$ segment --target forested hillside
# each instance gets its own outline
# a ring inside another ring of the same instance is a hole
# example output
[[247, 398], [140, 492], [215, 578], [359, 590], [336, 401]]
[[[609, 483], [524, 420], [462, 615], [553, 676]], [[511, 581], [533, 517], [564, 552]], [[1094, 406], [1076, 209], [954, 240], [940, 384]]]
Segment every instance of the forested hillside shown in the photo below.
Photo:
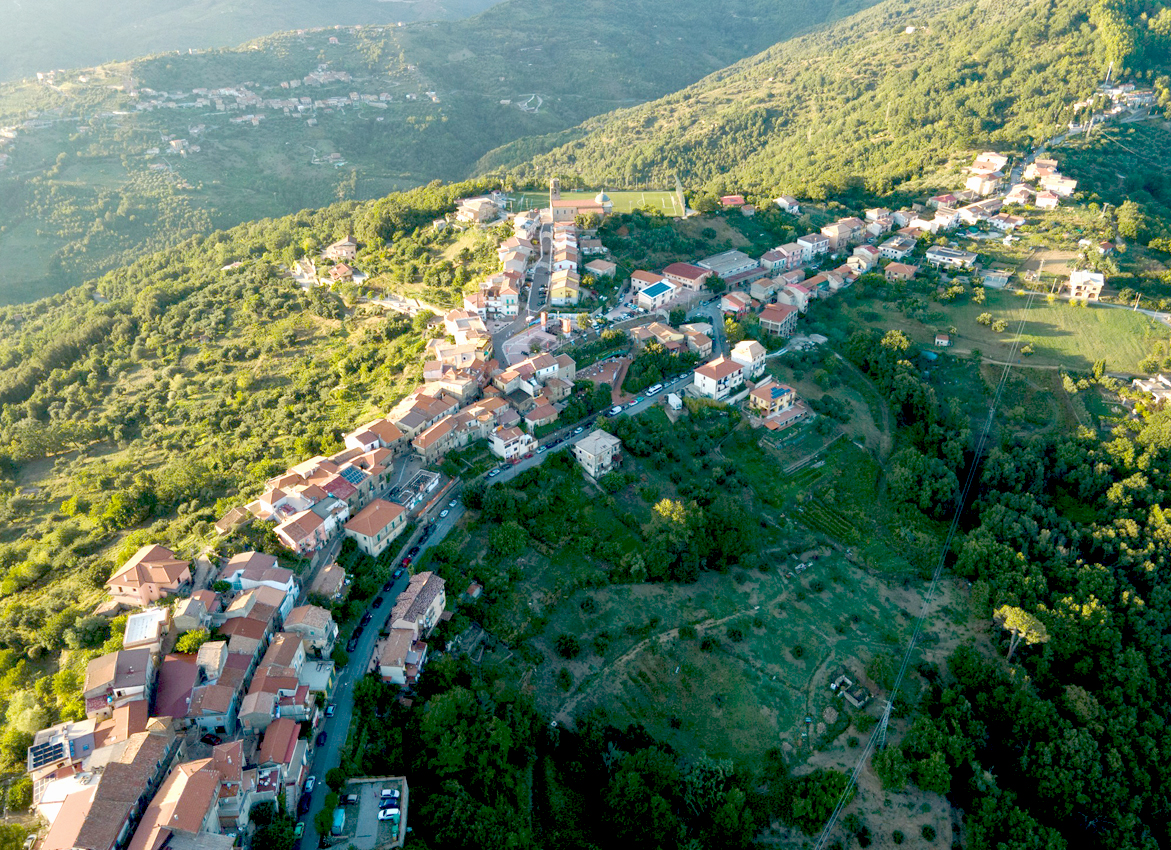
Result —
[[[417, 259], [424, 254], [411, 235], [454, 207], [454, 198], [486, 188], [482, 183], [423, 188], [366, 204], [346, 203], [273, 221], [255, 223], [185, 242], [60, 296], [0, 312], [0, 702], [52, 669], [59, 651], [90, 646], [73, 628], [103, 596], [101, 586], [122, 550], [150, 539], [193, 556], [213, 534], [211, 524], [226, 509], [290, 463], [339, 446], [337, 436], [372, 411], [384, 411], [418, 382], [428, 323], [368, 306], [347, 311], [339, 296], [322, 287], [306, 292], [276, 267], [281, 260], [355, 231], [372, 253], [384, 253], [383, 242], [393, 238]], [[64, 706], [45, 696], [41, 702], [53, 713]], [[28, 667], [26, 662], [43, 657], [50, 664]]]
[[[587, 184], [619, 185], [668, 182], [678, 174], [690, 189], [715, 192], [756, 190], [816, 198], [860, 187], [879, 194], [942, 163], [956, 152], [988, 146], [1004, 150], [1020, 149], [1053, 136], [1076, 116], [1072, 106], [1093, 92], [1113, 60], [1115, 79], [1133, 71], [1150, 78], [1170, 54], [1171, 13], [1160, 2], [1067, 0], [1035, 0], [1024, 5], [995, 0], [957, 4], [885, 3], [819, 33], [789, 41], [658, 101], [585, 122], [579, 138], [525, 164], [514, 158], [516, 180], [551, 173], [580, 177]], [[491, 168], [510, 162], [507, 148], [483, 160], [482, 167]], [[526, 142], [521, 155], [532, 154], [532, 142]], [[1165, 76], [1156, 84], [1166, 91]]]
[[592, 116], [664, 95], [782, 39], [870, 5], [870, 0], [719, 0], [644, 0], [618, 5], [601, 0], [559, 5], [510, 0], [466, 21], [286, 33], [254, 40], [238, 48], [158, 56], [0, 86], [0, 251], [9, 259], [0, 279], [0, 303], [23, 301], [57, 292], [189, 236], [344, 199], [369, 199], [438, 179], [463, 180], [485, 152], [517, 139], [565, 130]]

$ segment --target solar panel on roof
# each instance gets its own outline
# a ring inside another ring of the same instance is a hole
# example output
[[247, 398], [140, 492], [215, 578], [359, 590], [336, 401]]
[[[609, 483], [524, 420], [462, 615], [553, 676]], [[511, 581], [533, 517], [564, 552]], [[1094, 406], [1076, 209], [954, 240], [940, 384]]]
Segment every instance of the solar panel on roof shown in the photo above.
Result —
[[348, 482], [356, 486], [362, 483], [367, 476], [367, 474], [353, 466], [344, 468], [340, 471], [340, 475]]
[[39, 768], [47, 764], [51, 764], [63, 758], [65, 751], [63, 742], [47, 742], [30, 748], [33, 769]]

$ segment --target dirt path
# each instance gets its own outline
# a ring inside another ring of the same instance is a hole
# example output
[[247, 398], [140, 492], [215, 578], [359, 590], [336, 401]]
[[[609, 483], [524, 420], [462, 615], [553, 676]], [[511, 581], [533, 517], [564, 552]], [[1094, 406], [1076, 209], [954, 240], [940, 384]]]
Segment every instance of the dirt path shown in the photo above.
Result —
[[[670, 639], [678, 637], [680, 628], [676, 627], [647, 638], [637, 643], [612, 663], [592, 677], [582, 681], [555, 715], [557, 723], [568, 728], [573, 728], [573, 714], [579, 703], [591, 693], [594, 685], [602, 680], [602, 674], [611, 679], [616, 675], [624, 675], [629, 665], [654, 642], [661, 644]], [[711, 618], [695, 625], [696, 630], [701, 633], [706, 630], [721, 625], [737, 618], [756, 613], [762, 606], [758, 605], [751, 608], [736, 612], [721, 618]], [[772, 604], [781, 600], [787, 593], [787, 591], [773, 600]]]

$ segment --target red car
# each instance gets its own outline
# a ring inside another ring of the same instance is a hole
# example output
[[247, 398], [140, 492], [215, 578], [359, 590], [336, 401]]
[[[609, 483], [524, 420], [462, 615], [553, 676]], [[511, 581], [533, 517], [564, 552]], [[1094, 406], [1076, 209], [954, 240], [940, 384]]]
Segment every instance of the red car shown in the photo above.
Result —
[[400, 565], [405, 568], [410, 566], [412, 561], [410, 557], [404, 557]]

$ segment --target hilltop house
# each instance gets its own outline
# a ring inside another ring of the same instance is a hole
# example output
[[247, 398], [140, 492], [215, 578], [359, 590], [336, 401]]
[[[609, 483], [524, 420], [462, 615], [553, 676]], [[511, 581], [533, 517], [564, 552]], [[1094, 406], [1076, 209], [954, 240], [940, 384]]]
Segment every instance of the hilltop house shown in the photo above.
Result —
[[375, 499], [345, 525], [345, 536], [354, 539], [360, 550], [372, 557], [380, 555], [401, 532], [406, 523], [406, 511], [402, 506], [382, 499]]
[[694, 384], [700, 394], [715, 400], [720, 400], [731, 395], [743, 385], [745, 378], [743, 365], [728, 358], [720, 357], [696, 369], [694, 373]]
[[1067, 281], [1062, 286], [1060, 294], [1074, 300], [1091, 301], [1098, 301], [1105, 282], [1104, 274], [1096, 272], [1083, 270], [1074, 270]]
[[170, 550], [158, 545], [144, 545], [106, 582], [107, 590], [116, 602], [130, 606], [144, 608], [189, 586], [192, 578], [188, 561], [178, 560]]

